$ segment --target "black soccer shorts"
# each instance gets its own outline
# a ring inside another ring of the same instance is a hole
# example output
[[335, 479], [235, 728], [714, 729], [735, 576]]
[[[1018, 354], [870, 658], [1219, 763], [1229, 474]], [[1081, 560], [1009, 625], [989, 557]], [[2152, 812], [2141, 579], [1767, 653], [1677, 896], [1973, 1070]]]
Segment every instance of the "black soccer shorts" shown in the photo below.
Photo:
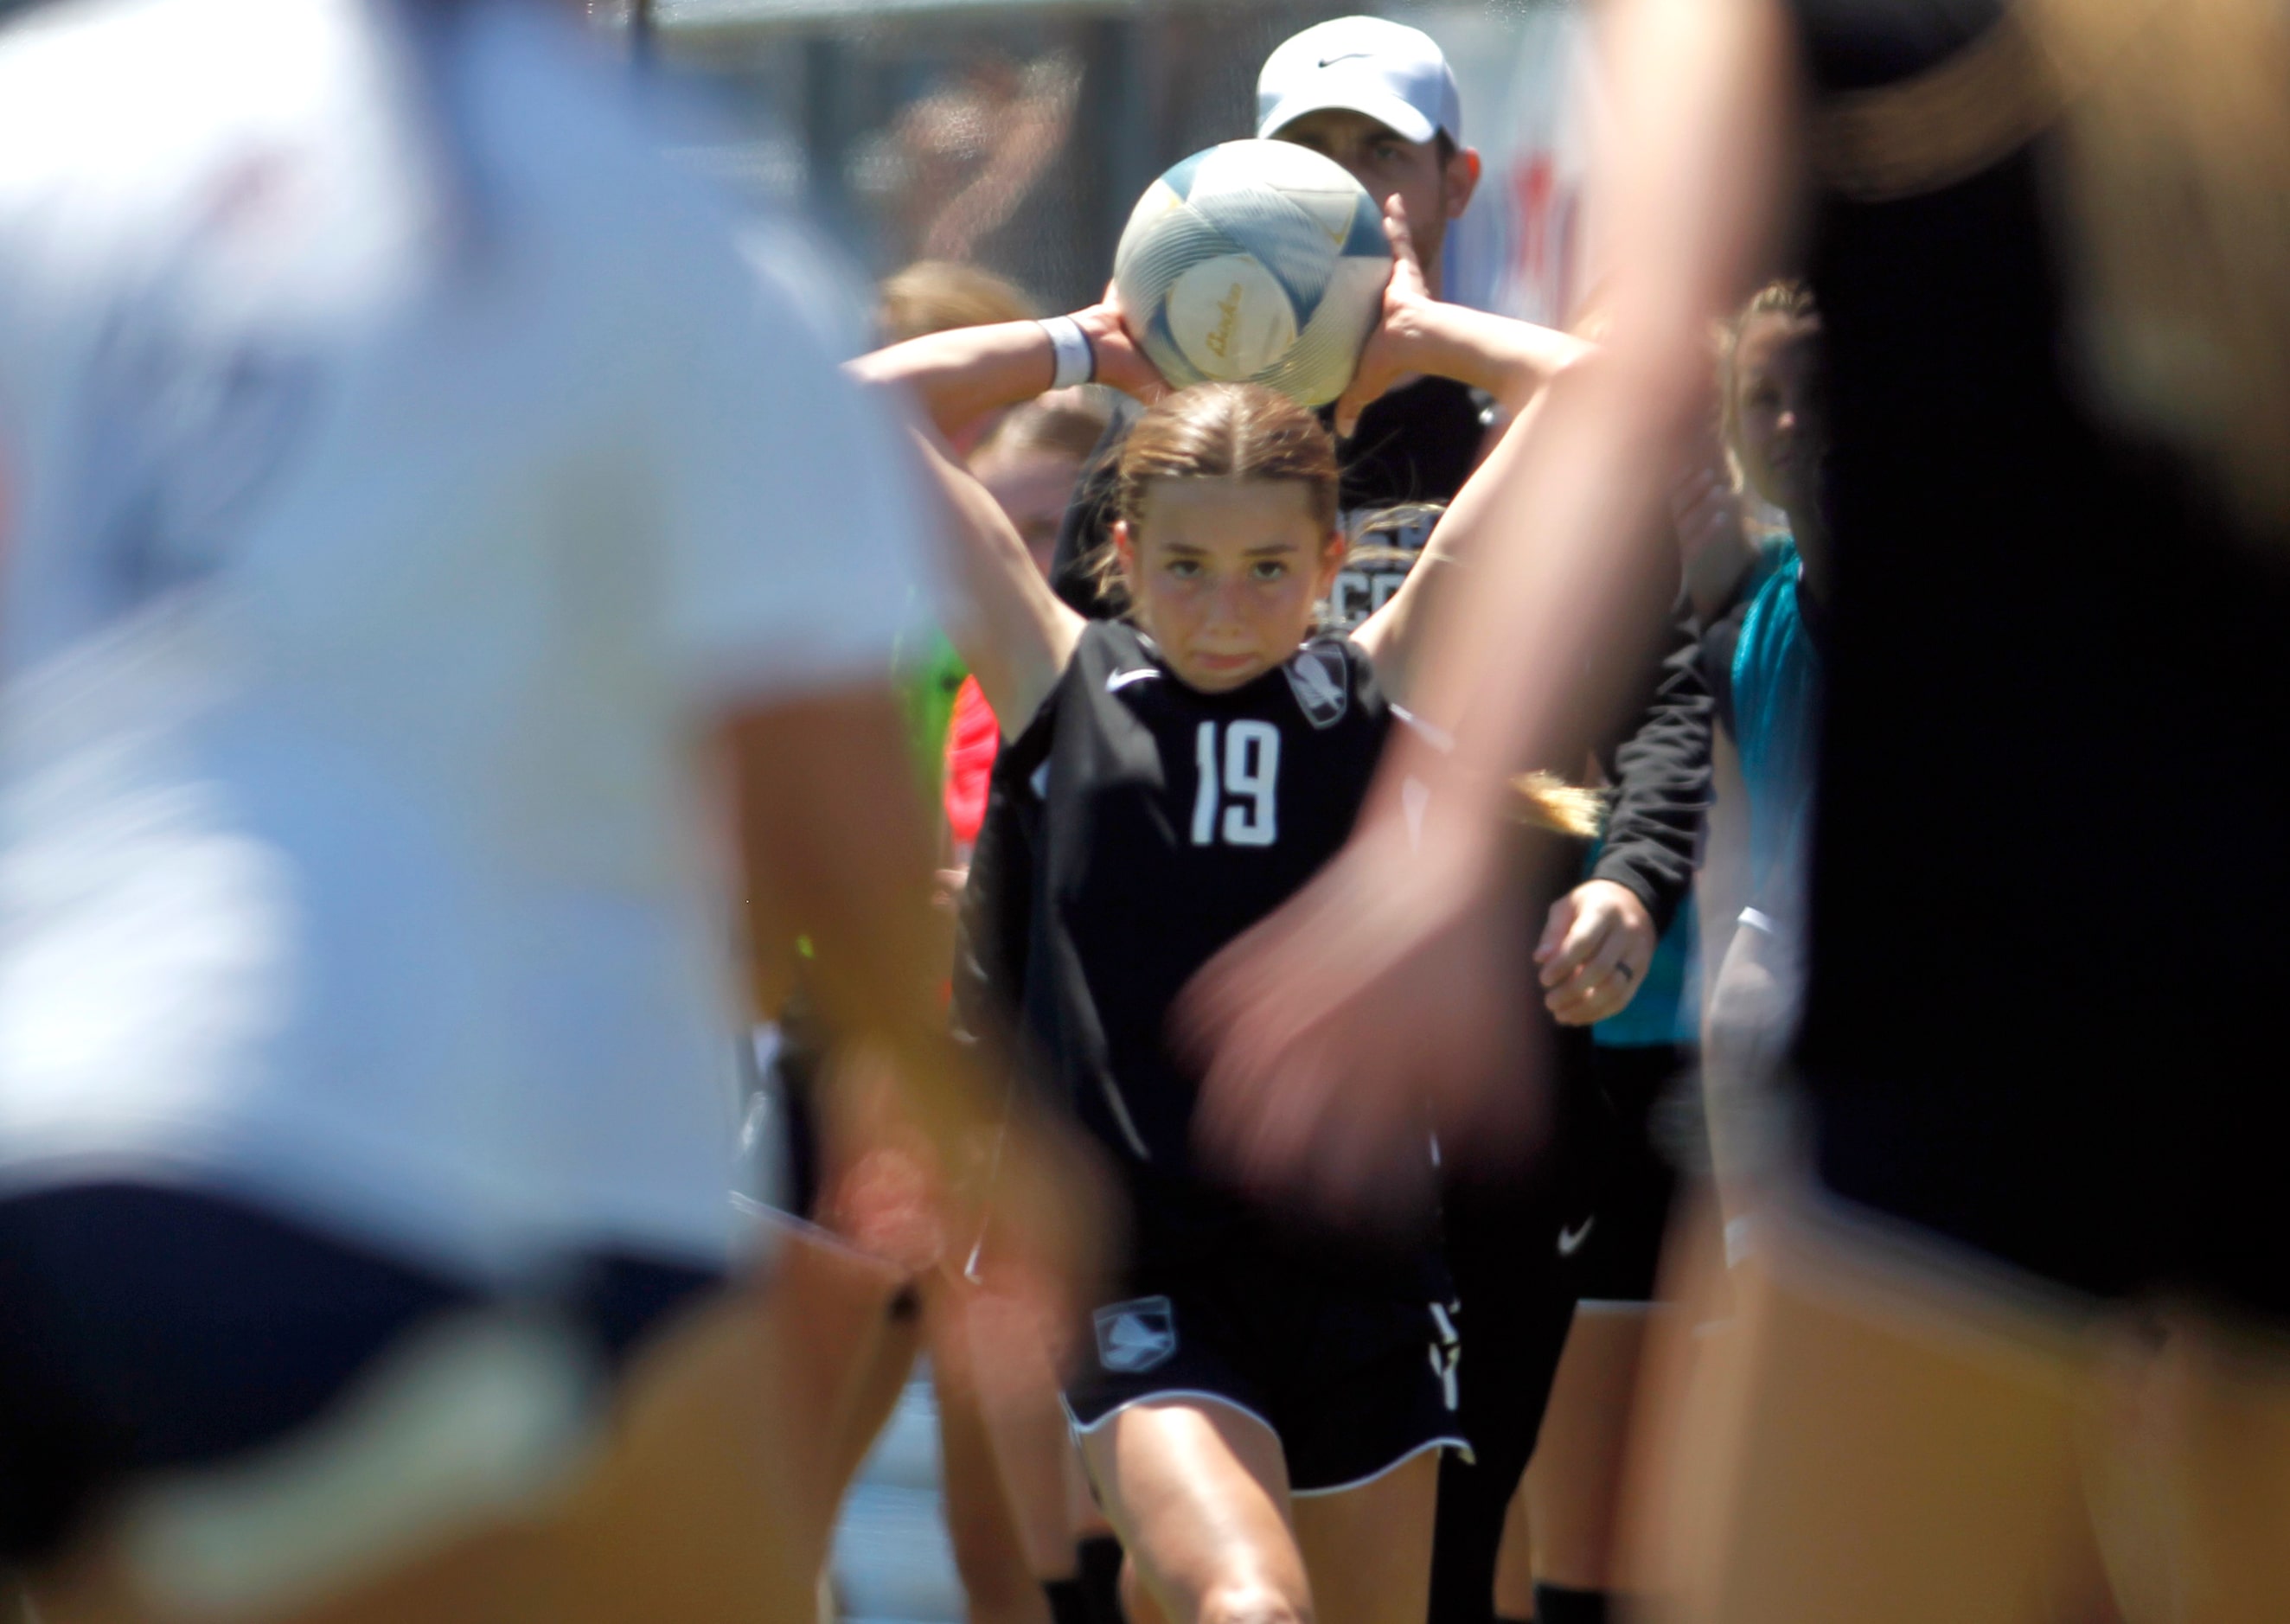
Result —
[[1427, 1450], [1469, 1448], [1457, 1422], [1461, 1343], [1443, 1269], [1429, 1259], [1420, 1267], [1348, 1268], [1323, 1258], [1302, 1259], [1270, 1247], [1240, 1244], [1181, 1263], [1133, 1268], [1120, 1298], [1100, 1304], [1089, 1316], [1065, 1400], [1077, 1430], [1085, 1434], [1136, 1403], [1195, 1397], [1223, 1403], [1260, 1420], [1279, 1437], [1294, 1494], [1326, 1494], [1362, 1485]]
[[1587, 1057], [1588, 1075], [1596, 1083], [1613, 1116], [1613, 1137], [1594, 1187], [1559, 1226], [1554, 1242], [1566, 1279], [1581, 1302], [1634, 1304], [1653, 1300], [1662, 1246], [1677, 1188], [1677, 1146], [1669, 1142], [1683, 1133], [1704, 1134], [1699, 1116], [1670, 1109], [1673, 1086], [1686, 1060], [1670, 1045], [1621, 1047], [1599, 1045]]

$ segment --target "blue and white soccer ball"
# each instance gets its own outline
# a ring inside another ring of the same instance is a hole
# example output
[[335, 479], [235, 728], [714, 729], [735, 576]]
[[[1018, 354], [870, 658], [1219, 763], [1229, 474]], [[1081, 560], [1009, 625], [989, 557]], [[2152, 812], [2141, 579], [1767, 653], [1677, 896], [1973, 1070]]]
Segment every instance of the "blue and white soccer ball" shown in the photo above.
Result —
[[1261, 382], [1314, 408], [1337, 398], [1350, 381], [1363, 345], [1377, 320], [1392, 260], [1376, 203], [1351, 175], [1331, 159], [1293, 143], [1254, 140], [1227, 142], [1183, 160], [1153, 183], [1133, 210], [1117, 252], [1114, 279], [1125, 315], [1148, 356], [1173, 387], [1210, 380]]

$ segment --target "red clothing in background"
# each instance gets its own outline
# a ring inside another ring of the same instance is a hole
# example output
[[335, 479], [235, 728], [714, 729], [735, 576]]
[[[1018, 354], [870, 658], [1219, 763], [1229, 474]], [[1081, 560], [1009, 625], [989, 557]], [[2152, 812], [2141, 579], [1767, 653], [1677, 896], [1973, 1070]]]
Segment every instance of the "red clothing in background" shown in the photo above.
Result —
[[965, 849], [975, 844], [984, 818], [991, 772], [1000, 748], [998, 722], [974, 676], [965, 677], [956, 697], [947, 736], [943, 796], [945, 812], [957, 845]]

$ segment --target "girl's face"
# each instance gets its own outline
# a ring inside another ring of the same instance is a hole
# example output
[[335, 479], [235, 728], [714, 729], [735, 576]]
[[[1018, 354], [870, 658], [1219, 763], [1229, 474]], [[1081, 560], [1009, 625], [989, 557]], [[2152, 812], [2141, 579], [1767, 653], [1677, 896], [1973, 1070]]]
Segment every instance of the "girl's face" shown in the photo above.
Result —
[[1199, 692], [1235, 690], [1289, 659], [1312, 628], [1316, 604], [1331, 588], [1345, 551], [1341, 538], [1314, 518], [1308, 488], [1300, 481], [1223, 477], [1156, 479], [1146, 485], [1138, 530], [1118, 521], [1113, 533], [1137, 622], [1160, 647], [1175, 676]]
[[973, 461], [973, 472], [1008, 516], [1039, 572], [1046, 579], [1051, 573], [1062, 519], [1081, 472], [1081, 460], [1056, 452], [1037, 450], [1008, 454], [992, 452]]
[[1734, 356], [1739, 453], [1748, 483], [1760, 499], [1796, 516], [1815, 511], [1820, 463], [1826, 449], [1827, 431], [1821, 372], [1821, 330], [1819, 321], [1774, 313], [1755, 316], [1742, 330]]

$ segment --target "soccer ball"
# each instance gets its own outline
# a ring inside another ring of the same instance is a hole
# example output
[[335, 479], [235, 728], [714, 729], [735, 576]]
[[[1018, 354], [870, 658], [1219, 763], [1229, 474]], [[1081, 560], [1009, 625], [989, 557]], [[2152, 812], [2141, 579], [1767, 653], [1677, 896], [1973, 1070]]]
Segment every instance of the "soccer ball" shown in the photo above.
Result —
[[1113, 278], [1127, 322], [1149, 359], [1173, 387], [1210, 380], [1261, 382], [1314, 408], [1337, 398], [1350, 381], [1362, 347], [1378, 318], [1391, 259], [1377, 204], [1352, 176], [1332, 160], [1293, 142], [1236, 140], [1186, 158], [1154, 182], [1135, 207], [1118, 245]]

